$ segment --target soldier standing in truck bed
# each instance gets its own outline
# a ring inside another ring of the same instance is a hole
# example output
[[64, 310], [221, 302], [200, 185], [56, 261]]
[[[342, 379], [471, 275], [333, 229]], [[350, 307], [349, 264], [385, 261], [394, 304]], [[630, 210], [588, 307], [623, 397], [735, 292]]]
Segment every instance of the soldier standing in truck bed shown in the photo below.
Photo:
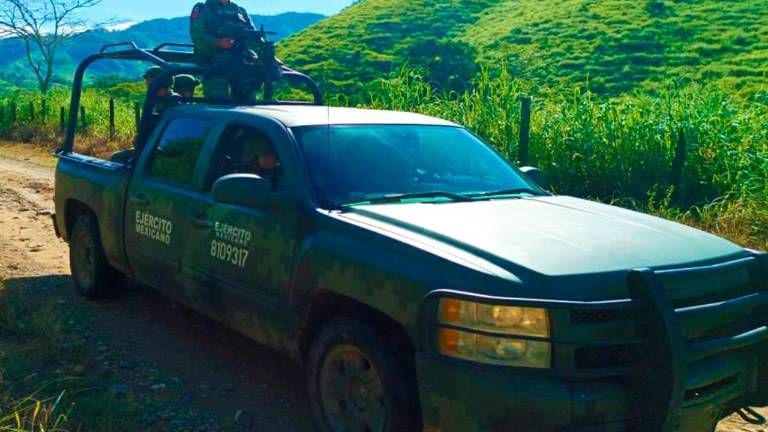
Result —
[[[228, 0], [206, 0], [206, 2], [195, 5], [190, 18], [190, 33], [198, 59], [198, 63], [202, 66], [221, 66], [228, 63], [232, 63], [233, 57], [240, 54], [232, 52], [236, 41], [235, 37], [237, 30], [254, 31], [255, 29], [250, 17], [245, 9]], [[229, 98], [231, 81], [225, 77], [217, 76], [203, 78], [203, 90], [206, 98], [219, 100]]]

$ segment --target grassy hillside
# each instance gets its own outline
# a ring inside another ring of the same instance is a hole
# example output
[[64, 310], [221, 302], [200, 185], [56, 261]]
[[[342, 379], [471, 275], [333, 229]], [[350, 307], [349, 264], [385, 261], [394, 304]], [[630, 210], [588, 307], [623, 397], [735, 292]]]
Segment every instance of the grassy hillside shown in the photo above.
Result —
[[[362, 88], [361, 84], [387, 75], [393, 67], [405, 61], [434, 68], [446, 67], [443, 53], [431, 53], [428, 46], [415, 54], [409, 48], [428, 40], [442, 40], [458, 45], [474, 60], [482, 64], [505, 63], [517, 77], [548, 85], [589, 83], [592, 90], [615, 95], [640, 89], [657, 89], [661, 82], [682, 78], [717, 83], [734, 90], [748, 92], [766, 89], [768, 62], [768, 2], [737, 0], [636, 0], [380, 0], [362, 0], [339, 14], [285, 40], [280, 46], [280, 54], [293, 65], [319, 77], [332, 89], [351, 93]], [[456, 64], [456, 59], [448, 59], [449, 66]]]

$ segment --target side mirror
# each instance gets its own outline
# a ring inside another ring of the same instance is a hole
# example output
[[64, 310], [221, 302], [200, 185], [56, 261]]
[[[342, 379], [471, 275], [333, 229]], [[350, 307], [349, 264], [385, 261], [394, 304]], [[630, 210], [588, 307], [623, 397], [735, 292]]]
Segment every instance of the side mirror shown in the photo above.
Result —
[[546, 189], [547, 183], [546, 178], [541, 170], [535, 167], [526, 166], [519, 169], [531, 180], [539, 186]]
[[261, 201], [259, 197], [273, 192], [272, 186], [272, 182], [268, 179], [252, 174], [232, 174], [219, 178], [214, 184], [211, 191], [211, 195], [214, 201], [225, 204], [238, 205], [252, 207], [257, 207]]

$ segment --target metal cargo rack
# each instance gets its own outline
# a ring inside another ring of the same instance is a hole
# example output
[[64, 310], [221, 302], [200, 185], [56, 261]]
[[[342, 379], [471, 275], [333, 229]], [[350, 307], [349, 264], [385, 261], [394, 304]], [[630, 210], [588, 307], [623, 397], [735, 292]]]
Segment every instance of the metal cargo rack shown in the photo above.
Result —
[[[199, 76], [213, 76], [213, 68], [197, 66], [193, 44], [164, 43], [152, 49], [140, 48], [134, 41], [103, 45], [99, 53], [92, 55], [83, 60], [76, 71], [73, 83], [68, 125], [64, 144], [58, 153], [70, 153], [73, 149], [85, 73], [92, 64], [100, 60], [139, 61], [161, 67], [163, 71], [148, 90], [143, 109], [143, 114], [135, 142], [137, 148], [142, 147], [152, 130], [152, 113], [158, 99], [156, 95], [163, 82], [168, 82], [173, 76], [184, 74]], [[277, 79], [265, 79], [258, 75], [257, 66], [245, 67], [238, 78], [254, 78], [254, 81], [262, 81], [264, 90], [262, 99], [247, 105], [323, 105], [323, 97], [319, 87], [313, 79], [284, 65], [279, 65], [281, 76]], [[313, 102], [274, 100], [273, 85], [278, 79], [298, 88], [302, 86], [313, 95]], [[167, 98], [184, 103], [195, 103], [217, 105], [232, 105], [237, 102], [231, 100], [217, 100], [195, 97], [190, 98], [176, 97]]]

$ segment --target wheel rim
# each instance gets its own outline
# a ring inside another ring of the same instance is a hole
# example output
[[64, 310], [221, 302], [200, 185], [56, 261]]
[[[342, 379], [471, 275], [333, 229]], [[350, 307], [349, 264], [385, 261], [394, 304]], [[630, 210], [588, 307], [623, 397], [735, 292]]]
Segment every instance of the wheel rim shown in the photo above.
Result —
[[93, 240], [87, 231], [81, 231], [77, 234], [74, 260], [76, 268], [75, 274], [79, 285], [84, 287], [88, 287], [93, 283], [95, 271], [95, 249]]
[[333, 432], [384, 432], [386, 423], [388, 410], [381, 378], [368, 357], [357, 348], [351, 345], [340, 345], [333, 348], [326, 356], [322, 367], [320, 379], [320, 393], [324, 414]]

